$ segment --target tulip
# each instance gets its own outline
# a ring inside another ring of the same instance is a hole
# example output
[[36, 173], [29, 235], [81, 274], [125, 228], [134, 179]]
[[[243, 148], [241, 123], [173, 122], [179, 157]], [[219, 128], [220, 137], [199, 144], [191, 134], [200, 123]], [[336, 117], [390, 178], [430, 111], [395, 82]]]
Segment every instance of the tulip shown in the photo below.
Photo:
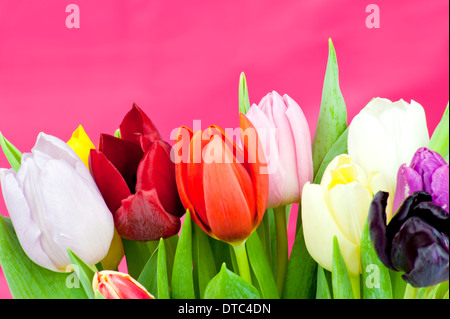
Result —
[[424, 191], [414, 192], [411, 196], [407, 197], [389, 223], [386, 226], [386, 205], [388, 193], [380, 191], [375, 195], [371, 204], [368, 218], [371, 241], [380, 260], [391, 270], [406, 272], [401, 276], [405, 281], [414, 287], [428, 287], [449, 280], [449, 214], [441, 207], [432, 202], [432, 196]]
[[175, 177], [175, 167], [170, 158], [171, 147], [163, 140], [153, 123], [141, 109], [134, 104], [132, 108], [124, 118], [120, 126], [120, 138], [105, 134], [100, 135], [99, 148], [90, 151], [90, 167], [95, 180], [108, 206], [114, 217], [115, 226], [119, 234], [124, 238], [139, 241], [150, 241], [175, 235], [180, 230], [180, 218], [185, 212], [178, 195]]
[[35, 145], [30, 153], [23, 154], [20, 167], [17, 173], [12, 169], [0, 169], [1, 184], [5, 203], [19, 241], [24, 251], [30, 259], [39, 265], [48, 269], [62, 272], [71, 270], [71, 262], [67, 252], [68, 248], [88, 264], [94, 265], [104, 258], [110, 246], [114, 231], [113, 219], [88, 169], [76, 154], [66, 143], [55, 137], [40, 132]]
[[95, 273], [93, 280], [92, 287], [95, 293], [99, 293], [106, 299], [155, 299], [153, 295], [148, 292], [139, 282], [127, 274], [115, 271], [101, 271]]
[[449, 165], [442, 157], [439, 153], [430, 150], [426, 148], [420, 148], [415, 154], [409, 166], [403, 163], [398, 172], [397, 181], [397, 186], [394, 199], [394, 213], [406, 198], [416, 191], [424, 191], [430, 194], [434, 203], [440, 206], [449, 214]]
[[[88, 135], [86, 133], [82, 125], [79, 125], [77, 129], [73, 133], [70, 139], [67, 143], [76, 153], [89, 169], [89, 154], [91, 149], [95, 149], [95, 147]], [[109, 251], [105, 257], [101, 262], [104, 269], [117, 269], [117, 268], [124, 256], [124, 251], [122, 242], [119, 234], [115, 228], [114, 230], [114, 234]]]
[[429, 137], [424, 109], [421, 105], [414, 101], [409, 104], [402, 100], [393, 103], [389, 99], [375, 98], [366, 105], [354, 118], [349, 126], [348, 139], [348, 153], [353, 159], [357, 163], [368, 172], [378, 171], [383, 174], [388, 182], [386, 191], [392, 194], [395, 192], [397, 174], [398, 170], [403, 163], [409, 163], [417, 149], [421, 147], [426, 147], [429, 141]]
[[309, 253], [324, 269], [332, 271], [333, 237], [337, 237], [342, 255], [351, 277], [356, 278], [361, 272], [360, 249], [362, 231], [367, 217], [369, 208], [374, 192], [383, 187], [385, 182], [379, 173], [368, 173], [356, 163], [350, 156], [343, 154], [333, 159], [325, 170], [320, 184], [314, 184], [306, 183], [303, 189], [301, 206], [302, 224], [306, 246]]
[[269, 178], [269, 191], [267, 207], [274, 208], [277, 243], [277, 275], [276, 280], [279, 293], [282, 293], [285, 278], [288, 256], [288, 249], [286, 223], [286, 205], [300, 201], [302, 189], [306, 182], [311, 182], [313, 177], [313, 165], [310, 130], [304, 114], [298, 104], [286, 94], [282, 97], [274, 91], [265, 96], [258, 105], [254, 104], [247, 112], [247, 116], [257, 130], [261, 140], [267, 162]]
[[[229, 243], [234, 247], [237, 254], [245, 253], [244, 242], [260, 223], [266, 208], [268, 193], [268, 175], [260, 172], [267, 168], [264, 155], [256, 131], [248, 119], [241, 112], [240, 116], [242, 149], [238, 147], [224, 130], [217, 126], [209, 126], [208, 130], [195, 132], [185, 127], [180, 128], [174, 148], [176, 164], [176, 178], [181, 200], [185, 208], [189, 210], [192, 218], [199, 227], [213, 238]], [[244, 275], [248, 281], [250, 276], [249, 272]], [[237, 256], [239, 261], [245, 258]]]
[[254, 104], [247, 113], [247, 117], [252, 123], [258, 132], [261, 139], [263, 148], [266, 156], [269, 174], [269, 194], [267, 207], [272, 208], [286, 205], [300, 201], [303, 185], [307, 182], [311, 182], [313, 177], [313, 168], [310, 130], [304, 114], [298, 104], [286, 94], [282, 98], [277, 92], [273, 91], [265, 96], [258, 105]]

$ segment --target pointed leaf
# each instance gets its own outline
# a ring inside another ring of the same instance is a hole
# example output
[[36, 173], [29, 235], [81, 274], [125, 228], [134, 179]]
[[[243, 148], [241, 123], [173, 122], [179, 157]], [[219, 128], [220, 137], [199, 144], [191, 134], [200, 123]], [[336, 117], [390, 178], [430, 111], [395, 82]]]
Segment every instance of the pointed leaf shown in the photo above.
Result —
[[72, 251], [69, 248], [68, 251], [69, 257], [73, 265], [75, 273], [76, 273], [89, 299], [95, 299], [95, 295], [92, 288], [92, 284], [93, 278], [95, 274], [95, 271], [81, 259]]
[[332, 287], [334, 299], [354, 299], [350, 277], [341, 253], [336, 235], [333, 240], [333, 250], [332, 273]]
[[246, 80], [244, 72], [242, 72], [240, 76], [239, 87], [239, 112], [246, 114], [250, 108], [250, 105], [248, 91]]
[[332, 299], [332, 298], [328, 283], [325, 273], [326, 270], [324, 269], [319, 265], [317, 267], [317, 284], [316, 295], [316, 299]]
[[318, 120], [312, 146], [313, 152], [313, 158], [314, 176], [316, 175], [321, 164], [328, 151], [339, 137], [343, 133], [347, 126], [347, 113], [345, 103], [339, 85], [338, 67], [335, 50], [330, 38], [329, 41], [329, 52], [322, 94], [322, 97]]
[[11, 222], [9, 218], [5, 217], [0, 217], [0, 263], [11, 293], [13, 298], [20, 298], [29, 299], [33, 298], [42, 299], [46, 298], [51, 299], [73, 299], [88, 298], [75, 273], [66, 273], [54, 272], [39, 266], [28, 258], [21, 246], [18, 240]]
[[371, 242], [368, 224], [367, 221], [362, 232], [360, 251], [361, 251], [361, 259], [363, 274], [363, 299], [392, 299], [393, 297], [389, 270], [380, 260], [377, 255]]
[[122, 241], [127, 264], [127, 267], [129, 275], [134, 278], [139, 278], [139, 275], [154, 251], [158, 246], [160, 242], [156, 241], [140, 242], [126, 239], [122, 237]]
[[158, 279], [157, 275], [158, 275], [157, 271], [158, 255], [158, 246], [154, 251], [144, 267], [141, 272], [137, 280], [140, 283], [146, 288], [148, 292], [155, 296], [155, 298], [159, 298], [158, 294]]
[[195, 295], [192, 264], [192, 230], [190, 213], [187, 210], [178, 242], [174, 260], [171, 289], [172, 287], [172, 299], [195, 299]]
[[246, 241], [246, 245], [248, 257], [252, 270], [257, 280], [259, 288], [260, 289], [262, 298], [267, 299], [278, 299], [279, 297], [276, 284], [273, 275], [270, 263], [265, 254], [263, 246], [260, 240], [257, 232], [253, 232]]
[[165, 241], [161, 238], [158, 248], [157, 271], [157, 293], [158, 299], [170, 299], [170, 293], [169, 289], [168, 276], [166, 256]]
[[194, 281], [197, 285], [198, 295], [201, 299], [203, 297], [206, 286], [209, 282], [217, 273], [214, 257], [211, 248], [209, 240], [209, 236], [205, 233], [194, 223], [192, 228], [193, 232], [193, 247], [194, 275], [195, 279]]
[[8, 161], [13, 169], [17, 172], [19, 169], [21, 165], [21, 159], [22, 153], [11, 143], [3, 136], [1, 132], [0, 133], [0, 145]]
[[434, 131], [429, 143], [428, 148], [439, 153], [448, 163], [449, 159], [449, 103], [447, 106], [440, 121]]
[[204, 299], [259, 299], [260, 297], [258, 292], [256, 288], [240, 277], [227, 269], [224, 262], [220, 271], [208, 284], [205, 291]]
[[300, 226], [299, 232], [297, 234], [292, 249], [289, 260], [285, 284], [283, 292], [283, 299], [313, 299], [316, 295], [317, 273], [317, 264], [307, 251], [306, 245], [304, 239], [302, 227]]

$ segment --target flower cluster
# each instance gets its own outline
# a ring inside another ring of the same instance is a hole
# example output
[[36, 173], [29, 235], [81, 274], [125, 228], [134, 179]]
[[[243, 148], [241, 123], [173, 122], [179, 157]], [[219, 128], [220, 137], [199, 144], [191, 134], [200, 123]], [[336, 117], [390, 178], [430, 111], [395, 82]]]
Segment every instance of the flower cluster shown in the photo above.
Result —
[[[347, 124], [346, 107], [338, 84], [336, 56], [331, 42], [319, 116], [314, 136], [299, 104], [286, 94], [269, 93], [257, 104], [250, 105], [245, 76], [241, 74], [239, 89], [239, 128], [229, 130], [213, 124], [200, 131], [184, 126], [176, 128], [173, 145], [169, 144], [143, 109], [133, 104], [114, 134], [102, 133], [96, 148], [80, 124], [67, 142], [41, 132], [30, 153], [22, 153], [0, 133], [0, 144], [12, 168], [0, 170], [2, 193], [10, 218], [0, 218], [0, 262], [14, 297], [33, 298], [50, 297], [127, 299], [200, 298], [392, 298], [397, 297], [448, 298], [449, 262], [449, 219], [448, 106], [440, 123], [430, 138], [424, 108], [418, 103], [374, 98]], [[290, 254], [287, 243], [288, 217], [294, 204], [299, 207], [294, 243]], [[82, 283], [76, 288], [67, 286], [69, 276]], [[125, 255], [127, 271], [117, 271]], [[367, 274], [374, 266], [377, 270], [375, 279]]]

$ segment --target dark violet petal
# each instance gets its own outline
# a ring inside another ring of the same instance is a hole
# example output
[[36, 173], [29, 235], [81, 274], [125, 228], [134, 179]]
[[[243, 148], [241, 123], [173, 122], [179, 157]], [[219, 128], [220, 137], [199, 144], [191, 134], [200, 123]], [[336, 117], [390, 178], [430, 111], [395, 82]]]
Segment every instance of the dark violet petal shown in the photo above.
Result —
[[449, 236], [449, 215], [438, 205], [430, 201], [428, 202], [421, 202], [416, 205], [412, 210], [409, 215], [411, 217], [415, 216], [419, 217], [439, 232], [441, 232]]
[[166, 212], [162, 206], [155, 190], [140, 190], [135, 194], [130, 196], [122, 201], [122, 206], [116, 212], [114, 219], [116, 228], [119, 234], [126, 239], [140, 241], [153, 241], [172, 236], [178, 233], [181, 223], [179, 218]]
[[434, 243], [426, 247], [419, 249], [418, 254], [413, 269], [408, 273], [406, 273], [402, 276], [405, 281], [416, 287], [429, 287], [449, 280], [449, 253], [443, 247], [436, 243]]
[[144, 154], [140, 147], [128, 141], [106, 134], [102, 134], [100, 138], [99, 149], [114, 166], [121, 174], [133, 194], [135, 192], [136, 174], [138, 166]]
[[438, 232], [431, 226], [419, 217], [414, 216], [406, 220], [402, 225], [394, 237], [392, 242], [391, 255], [391, 261], [394, 268], [407, 272], [412, 270], [416, 261], [418, 250], [433, 244], [434, 243], [438, 243], [442, 244], [445, 240], [442, 238], [443, 234]]
[[431, 188], [431, 193], [433, 200], [433, 202], [442, 207], [448, 214], [449, 212], [449, 164], [442, 166], [435, 171], [432, 177]]
[[371, 241], [378, 256], [385, 266], [393, 270], [395, 270], [390, 260], [390, 243], [386, 235], [386, 212], [387, 200], [390, 193], [379, 191], [373, 198], [369, 210], [368, 221]]

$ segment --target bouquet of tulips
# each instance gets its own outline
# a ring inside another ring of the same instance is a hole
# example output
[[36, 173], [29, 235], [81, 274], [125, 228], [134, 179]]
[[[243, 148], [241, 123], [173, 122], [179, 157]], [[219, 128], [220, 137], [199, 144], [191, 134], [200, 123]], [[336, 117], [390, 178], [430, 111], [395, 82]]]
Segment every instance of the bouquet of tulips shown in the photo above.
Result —
[[[339, 85], [336, 54], [331, 39], [318, 120], [313, 139], [301, 108], [291, 97], [272, 92], [263, 97], [259, 104], [250, 104], [246, 79], [242, 72], [239, 83], [239, 128], [228, 130], [212, 124], [205, 129], [182, 126], [172, 132], [173, 145], [169, 144], [143, 109], [134, 104], [124, 117], [116, 132], [101, 134], [97, 148], [80, 125], [68, 142], [41, 132], [30, 153], [22, 153], [0, 133], [0, 145], [12, 168], [0, 170], [2, 194], [10, 217], [0, 217], [0, 262], [13, 298], [230, 299], [240, 298], [289, 299], [353, 299], [449, 298], [449, 122], [448, 105], [440, 122], [430, 137], [423, 107], [419, 103], [373, 98], [347, 126], [347, 111]], [[287, 243], [287, 221], [295, 206], [298, 212], [294, 243], [290, 252]], [[126, 260], [126, 271], [119, 271], [119, 264]]]

